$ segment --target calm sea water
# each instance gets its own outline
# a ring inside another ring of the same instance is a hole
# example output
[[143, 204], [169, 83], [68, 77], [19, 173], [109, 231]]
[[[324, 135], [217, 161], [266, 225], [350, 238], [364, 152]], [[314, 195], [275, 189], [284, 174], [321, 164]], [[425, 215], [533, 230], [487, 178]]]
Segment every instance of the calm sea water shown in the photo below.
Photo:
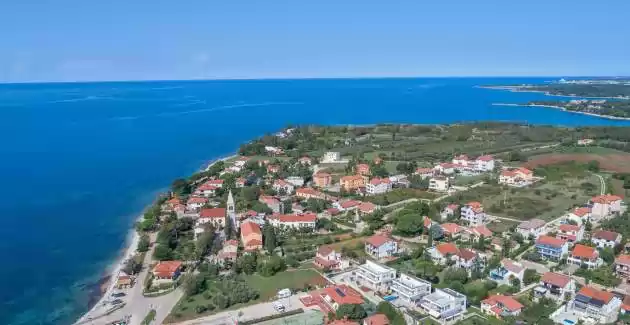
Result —
[[527, 122], [537, 124], [573, 125], [630, 125], [626, 122], [613, 121], [542, 108], [491, 106], [492, 102], [520, 102], [545, 98], [542, 94], [516, 93], [472, 88], [476, 85], [542, 82], [546, 79], [468, 79], [408, 79], [308, 80], [99, 83], [0, 85], [0, 134], [4, 140], [0, 148], [0, 216], [3, 224], [0, 228], [0, 250], [4, 256], [4, 266], [0, 268], [0, 278], [4, 279], [0, 295], [0, 324], [69, 324], [87, 309], [88, 286], [99, 280], [105, 270], [121, 253], [136, 214], [175, 178], [193, 172], [209, 160], [234, 152], [240, 143], [293, 123], [344, 124], [365, 124], [383, 122], [442, 123], [485, 120]]

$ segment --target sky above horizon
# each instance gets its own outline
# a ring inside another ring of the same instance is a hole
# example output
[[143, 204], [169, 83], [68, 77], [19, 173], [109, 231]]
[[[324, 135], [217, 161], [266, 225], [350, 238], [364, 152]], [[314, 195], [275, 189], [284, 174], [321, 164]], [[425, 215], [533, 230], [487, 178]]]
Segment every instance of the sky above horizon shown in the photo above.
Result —
[[429, 1], [411, 0], [389, 1], [372, 0], [272, 1], [223, 1], [205, 0], [165, 1], [4, 0], [0, 6], [0, 82], [199, 79], [418, 76], [561, 76], [630, 75], [630, 26], [628, 22], [629, 0], [592, 1], [588, 0], [523, 1], [487, 0]]

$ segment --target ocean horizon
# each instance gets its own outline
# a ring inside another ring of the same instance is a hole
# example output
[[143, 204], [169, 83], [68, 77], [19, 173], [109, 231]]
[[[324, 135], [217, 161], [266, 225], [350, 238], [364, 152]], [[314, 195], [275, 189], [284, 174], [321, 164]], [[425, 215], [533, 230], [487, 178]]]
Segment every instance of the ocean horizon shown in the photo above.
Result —
[[36, 324], [71, 324], [87, 310], [94, 287], [121, 255], [136, 218], [175, 178], [188, 176], [209, 162], [236, 152], [240, 144], [292, 124], [353, 125], [387, 123], [443, 124], [482, 121], [492, 121], [565, 126], [630, 126], [630, 121], [611, 120], [548, 108], [519, 106], [512, 107], [496, 106], [492, 103], [522, 103], [550, 98], [544, 94], [482, 89], [474, 86], [532, 83], [544, 83], [561, 77], [453, 77], [417, 78], [398, 78], [235, 79], [225, 80], [153, 81], [0, 84], [0, 133], [6, 141], [1, 148], [0, 175], [4, 185], [0, 189], [0, 213], [5, 224], [0, 230], [0, 248], [7, 253], [11, 266], [0, 271], [2, 278], [9, 279], [0, 293], [0, 323], [9, 325]]

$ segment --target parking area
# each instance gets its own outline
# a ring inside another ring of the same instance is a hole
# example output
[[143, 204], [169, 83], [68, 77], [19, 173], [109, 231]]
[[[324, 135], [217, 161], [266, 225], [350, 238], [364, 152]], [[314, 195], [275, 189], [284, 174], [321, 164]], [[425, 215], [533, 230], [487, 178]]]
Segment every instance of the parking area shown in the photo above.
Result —
[[212, 325], [235, 324], [236, 320], [240, 322], [259, 318], [281, 313], [281, 311], [277, 310], [274, 305], [282, 304], [285, 308], [285, 312], [301, 308], [306, 309], [299, 299], [299, 295], [292, 295], [290, 297], [240, 308], [238, 310], [221, 312], [213, 315], [179, 323], [181, 325]]

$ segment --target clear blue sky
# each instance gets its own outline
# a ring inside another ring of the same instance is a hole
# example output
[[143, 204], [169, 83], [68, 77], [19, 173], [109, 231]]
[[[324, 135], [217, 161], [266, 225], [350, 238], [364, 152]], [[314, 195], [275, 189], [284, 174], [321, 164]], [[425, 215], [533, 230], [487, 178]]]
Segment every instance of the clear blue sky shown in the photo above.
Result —
[[271, 0], [267, 1], [207, 0], [115, 0], [99, 1], [77, 0], [3, 0], [0, 6], [0, 82], [162, 79], [393, 76], [595, 75], [630, 75], [630, 0], [536, 0], [522, 1], [500, 0], [402, 0], [394, 1], [372, 0]]

